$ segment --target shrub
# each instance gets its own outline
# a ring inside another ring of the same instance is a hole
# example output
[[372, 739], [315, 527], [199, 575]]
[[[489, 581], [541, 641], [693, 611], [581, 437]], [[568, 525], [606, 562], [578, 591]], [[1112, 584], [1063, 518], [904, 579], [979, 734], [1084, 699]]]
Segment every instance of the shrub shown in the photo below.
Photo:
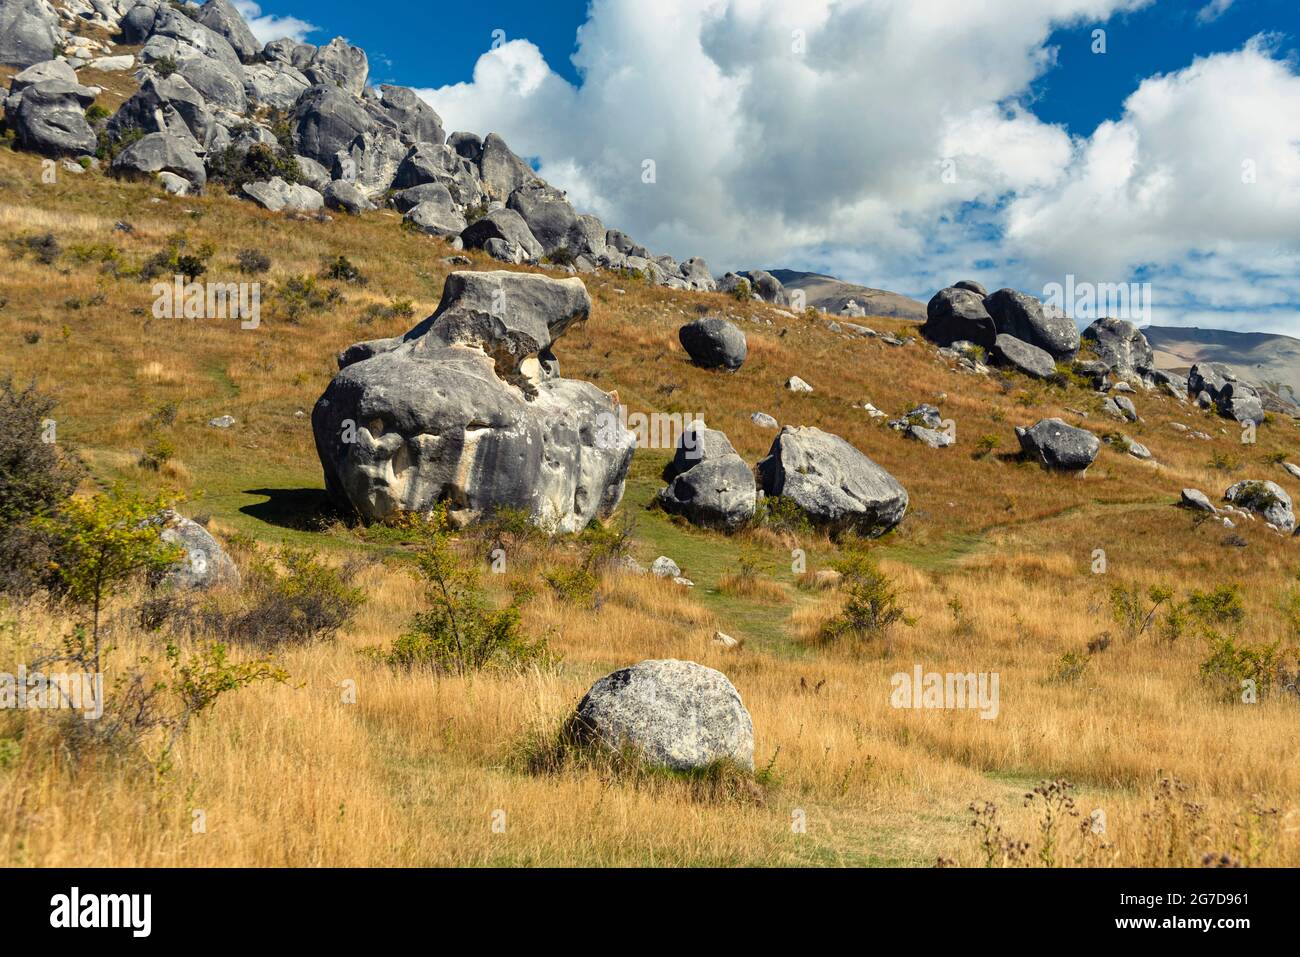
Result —
[[750, 301], [752, 297], [752, 288], [750, 283], [747, 279], [741, 278], [731, 290], [729, 294], [737, 301], [742, 303]]
[[174, 457], [176, 451], [174, 444], [168, 436], [155, 432], [150, 435], [144, 450], [137, 463], [142, 467], [153, 471], [160, 471], [164, 465]]
[[1243, 487], [1239, 492], [1234, 503], [1240, 507], [1249, 510], [1263, 513], [1281, 503], [1279, 497], [1262, 482], [1258, 481], [1245, 482]]
[[977, 460], [985, 458], [999, 448], [1001, 444], [1001, 439], [998, 435], [992, 434], [986, 434], [979, 439], [971, 456]]
[[584, 549], [583, 567], [595, 573], [624, 565], [631, 558], [636, 524], [634, 519], [625, 514], [620, 522], [606, 524], [593, 520], [579, 537]]
[[294, 184], [301, 182], [301, 172], [295, 159], [279, 148], [257, 142], [243, 151], [233, 144], [209, 160], [209, 180], [221, 183], [230, 193], [239, 193], [245, 184], [279, 177], [287, 183]]
[[868, 550], [861, 548], [852, 548], [831, 565], [843, 576], [841, 591], [845, 598], [840, 612], [820, 629], [819, 638], [824, 643], [844, 643], [856, 647], [887, 638], [894, 626], [901, 623], [910, 627], [915, 624], [902, 607], [896, 587], [889, 577], [881, 570]]
[[777, 532], [798, 535], [808, 534], [812, 529], [811, 523], [806, 513], [794, 499], [784, 496], [767, 496], [759, 502], [755, 518], [756, 523]]
[[286, 320], [292, 323], [297, 323], [305, 312], [324, 309], [337, 303], [342, 299], [342, 295], [336, 287], [321, 285], [314, 276], [288, 277], [275, 291], [279, 310]]
[[1232, 636], [1212, 635], [1210, 639], [1210, 653], [1200, 666], [1199, 671], [1202, 680], [1225, 703], [1237, 701], [1253, 702], [1268, 696], [1280, 662], [1280, 643], [1252, 645]]
[[271, 268], [271, 258], [260, 250], [248, 249], [240, 249], [236, 255], [236, 261], [237, 269], [244, 275], [262, 275]]
[[570, 569], [557, 569], [546, 574], [545, 580], [561, 601], [587, 608], [597, 607], [599, 603], [598, 589], [600, 581], [590, 570], [583, 566]]
[[0, 591], [26, 596], [46, 582], [50, 549], [47, 539], [32, 522], [51, 517], [74, 492], [84, 472], [74, 453], [55, 444], [55, 400], [36, 391], [34, 383], [19, 390], [8, 376], [0, 378]]
[[778, 583], [768, 578], [760, 577], [759, 560], [757, 554], [746, 548], [737, 558], [735, 571], [725, 573], [719, 578], [717, 586], [720, 592], [732, 596], [743, 597], [770, 602], [784, 602], [787, 598], [785, 591]]
[[110, 164], [123, 151], [146, 135], [144, 130], [136, 127], [123, 127], [115, 133], [106, 128], [98, 131], [95, 155], [100, 160]]
[[573, 266], [576, 258], [572, 252], [566, 247], [560, 247], [548, 254], [543, 258], [543, 262], [552, 264], [564, 267]]
[[190, 248], [187, 238], [182, 234], [176, 234], [168, 239], [167, 244], [164, 248], [150, 257], [141, 268], [140, 275], [145, 281], [181, 275], [187, 282], [192, 282], [207, 271], [207, 264], [215, 252], [214, 247], [206, 243], [194, 249]]
[[175, 73], [178, 69], [178, 65], [175, 59], [169, 56], [163, 56], [152, 61], [151, 65], [156, 73], [161, 77], [165, 78]]
[[[1144, 595], [1139, 586], [1114, 585], [1111, 590], [1110, 603], [1113, 620], [1122, 628], [1129, 639], [1135, 639], [1145, 632], [1155, 617], [1159, 608], [1173, 598], [1173, 592], [1164, 586], [1151, 586]], [[1151, 607], [1147, 610], [1146, 603], [1149, 599]]]
[[93, 125], [108, 119], [112, 115], [109, 110], [97, 103], [92, 103], [85, 111], [85, 115], [87, 122]]
[[345, 256], [340, 255], [333, 259], [324, 259], [320, 277], [329, 280], [340, 281], [359, 286], [364, 286], [368, 281], [358, 268]]
[[336, 569], [322, 562], [309, 550], [285, 546], [270, 556], [253, 554], [245, 575], [245, 598], [240, 605], [230, 612], [214, 602], [200, 612], [200, 626], [209, 633], [222, 634], [237, 642], [264, 647], [307, 644], [332, 638], [351, 621], [366, 598], [364, 591], [352, 583], [360, 569], [355, 563]]
[[464, 674], [487, 669], [512, 668], [548, 661], [550, 655], [544, 639], [531, 639], [522, 632], [518, 596], [502, 609], [490, 609], [479, 591], [478, 567], [462, 562], [453, 550], [444, 503], [439, 505], [426, 520], [424, 541], [415, 566], [425, 588], [426, 609], [414, 614], [404, 634], [388, 649], [369, 649], [371, 657], [395, 667], [430, 670], [437, 674]]
[[35, 260], [43, 265], [53, 265], [58, 259], [62, 251], [59, 243], [53, 233], [42, 234], [7, 240], [6, 243], [14, 256], [21, 259], [30, 254]]

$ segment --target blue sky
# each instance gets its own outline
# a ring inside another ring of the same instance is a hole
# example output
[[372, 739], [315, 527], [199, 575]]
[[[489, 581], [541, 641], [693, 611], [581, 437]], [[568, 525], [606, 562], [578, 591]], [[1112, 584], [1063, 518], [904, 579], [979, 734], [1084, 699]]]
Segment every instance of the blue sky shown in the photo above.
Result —
[[[923, 298], [962, 275], [1037, 293], [1046, 283], [1150, 281], [1157, 323], [1300, 332], [1300, 5], [1294, 0], [848, 0], [615, 0], [481, 3], [455, 6], [265, 0], [263, 15], [299, 18], [321, 27], [305, 38], [318, 43], [340, 34], [368, 51], [372, 80], [419, 88], [453, 129], [499, 132], [575, 202], [662, 253], [706, 256], [715, 271], [760, 265], [810, 269]], [[646, 189], [639, 176], [647, 158], [657, 163], [657, 188]], [[1096, 29], [1104, 30], [1105, 54], [1094, 53]]]

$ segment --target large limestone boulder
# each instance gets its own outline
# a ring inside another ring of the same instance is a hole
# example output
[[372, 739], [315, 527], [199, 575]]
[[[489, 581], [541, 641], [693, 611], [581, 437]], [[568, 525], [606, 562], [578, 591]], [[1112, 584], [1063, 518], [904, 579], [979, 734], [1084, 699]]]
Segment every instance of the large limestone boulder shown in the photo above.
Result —
[[669, 513], [682, 515], [694, 525], [730, 532], [736, 530], [751, 520], [755, 511], [757, 498], [756, 485], [752, 470], [736, 452], [725, 434], [696, 422], [683, 431], [672, 462], [664, 475], [671, 483], [659, 493], [659, 504]]
[[1258, 393], [1252, 386], [1239, 382], [1234, 372], [1220, 364], [1197, 364], [1191, 368], [1188, 378], [1188, 393], [1194, 397], [1207, 395], [1210, 402], [1220, 415], [1241, 423], [1252, 423], [1258, 425], [1264, 421], [1264, 407]]
[[571, 533], [612, 512], [620, 500], [636, 437], [618, 422], [616, 399], [590, 383], [560, 378], [552, 346], [570, 327], [589, 318], [591, 302], [582, 281], [511, 272], [455, 272], [448, 277], [438, 310], [401, 337], [358, 344], [342, 354], [341, 369], [313, 410], [313, 427], [328, 491], [339, 504], [374, 522], [403, 511], [422, 513], [444, 500], [454, 520], [465, 523], [501, 507], [523, 509], [540, 528]]
[[1016, 434], [1024, 454], [1050, 470], [1083, 472], [1093, 463], [1100, 450], [1100, 439], [1089, 431], [1071, 426], [1057, 418], [1043, 419], [1030, 428], [1016, 428]]
[[180, 547], [184, 553], [178, 561], [163, 573], [160, 580], [162, 584], [178, 588], [206, 590], [217, 587], [239, 587], [241, 579], [237, 566], [214, 537], [201, 525], [169, 509], [160, 514], [158, 521], [163, 527], [160, 537], [166, 542]]
[[321, 193], [304, 184], [290, 184], [278, 176], [266, 181], [261, 181], [244, 184], [243, 189], [244, 194], [271, 212], [292, 211], [315, 211], [323, 208], [325, 201]]
[[750, 283], [753, 294], [765, 302], [777, 305], [784, 305], [788, 303], [788, 298], [783, 285], [775, 276], [765, 270], [751, 270], [743, 274]]
[[188, 144], [193, 151], [216, 150], [228, 142], [229, 135], [217, 121], [202, 95], [179, 72], [166, 77], [147, 76], [139, 88], [108, 121], [107, 129], [115, 138], [134, 128], [149, 133], [164, 133], [192, 141]]
[[364, 93], [369, 72], [367, 56], [361, 48], [353, 46], [340, 37], [336, 37], [327, 45], [317, 49], [314, 56], [303, 70], [309, 81], [315, 86], [333, 87], [358, 98]]
[[490, 198], [504, 202], [519, 187], [538, 180], [531, 167], [511, 151], [503, 139], [495, 133], [491, 133], [484, 139], [482, 151], [479, 161], [480, 177]]
[[726, 760], [752, 771], [754, 745], [752, 720], [733, 684], [722, 673], [694, 662], [667, 659], [643, 661], [600, 678], [583, 698], [568, 725], [571, 738], [578, 744], [599, 746], [618, 754], [633, 748], [650, 764], [680, 771], [700, 770]]
[[287, 63], [272, 61], [273, 62], [249, 64], [243, 68], [245, 96], [257, 102], [281, 111], [291, 111], [304, 92], [310, 87], [310, 83], [302, 72]]
[[813, 523], [827, 528], [833, 533], [850, 530], [872, 537], [882, 535], [902, 521], [909, 503], [908, 493], [892, 475], [842, 438], [815, 428], [785, 426], [775, 439], [768, 455], [757, 464], [759, 479], [766, 495], [789, 497], [805, 512]]
[[418, 143], [428, 143], [439, 146], [444, 144], [444, 132], [441, 119], [431, 106], [412, 89], [396, 85], [382, 84], [377, 89], [369, 88], [366, 92], [395, 125], [403, 143], [409, 146]]
[[483, 186], [478, 179], [475, 165], [462, 157], [450, 146], [431, 143], [419, 143], [412, 145], [401, 162], [392, 183], [393, 188], [401, 190], [430, 183], [440, 183], [446, 187], [457, 204], [463, 208], [479, 205], [484, 197]]
[[184, 178], [196, 189], [202, 189], [206, 183], [206, 169], [191, 147], [191, 141], [163, 132], [155, 132], [146, 135], [130, 145], [116, 156], [111, 168], [118, 173], [153, 174], [168, 172]]
[[1282, 487], [1271, 481], [1247, 480], [1235, 484], [1225, 491], [1224, 498], [1238, 507], [1259, 515], [1282, 531], [1291, 532], [1295, 530], [1296, 524], [1292, 500], [1289, 495]]
[[486, 214], [467, 226], [460, 235], [466, 249], [485, 248], [490, 240], [499, 240], [512, 244], [522, 250], [525, 259], [539, 259], [543, 254], [543, 249], [520, 215], [512, 209], [500, 208]]
[[1144, 334], [1131, 321], [1103, 318], [1095, 321], [1082, 332], [1082, 341], [1091, 347], [1100, 361], [1104, 362], [1118, 379], [1125, 380], [1146, 379], [1155, 368], [1154, 352]]
[[59, 19], [54, 7], [46, 0], [0, 0], [0, 65], [23, 68], [52, 59], [59, 36]]
[[967, 288], [948, 287], [937, 292], [927, 304], [927, 320], [920, 332], [931, 342], [947, 347], [956, 342], [970, 342], [987, 349], [992, 349], [997, 333], [995, 324], [985, 307], [983, 297]]
[[299, 154], [310, 157], [328, 168], [332, 166], [336, 154], [341, 150], [347, 150], [361, 134], [374, 131], [377, 125], [376, 119], [365, 107], [363, 101], [332, 85], [319, 85], [312, 87], [302, 94], [294, 108], [293, 121], [295, 145]]
[[196, 13], [197, 21], [227, 40], [244, 63], [251, 63], [255, 61], [262, 48], [242, 16], [229, 0], [207, 0]]
[[1047, 351], [1057, 360], [1072, 359], [1080, 348], [1080, 334], [1073, 321], [1054, 310], [1045, 309], [1040, 300], [1011, 289], [1001, 289], [985, 298], [982, 303], [996, 325], [997, 333], [1009, 335]]
[[732, 371], [740, 368], [747, 356], [747, 341], [743, 332], [735, 324], [720, 318], [711, 317], [699, 319], [679, 328], [679, 340], [694, 364], [706, 368], [723, 368]]
[[92, 93], [75, 82], [54, 78], [19, 87], [21, 92], [11, 96], [6, 106], [6, 114], [15, 130], [19, 142], [26, 149], [49, 155], [94, 153], [98, 140], [85, 117], [85, 108], [94, 98]]
[[1044, 350], [1006, 334], [1001, 334], [996, 337], [990, 355], [996, 364], [1014, 369], [1032, 378], [1047, 379], [1056, 374], [1056, 365], [1052, 355]]

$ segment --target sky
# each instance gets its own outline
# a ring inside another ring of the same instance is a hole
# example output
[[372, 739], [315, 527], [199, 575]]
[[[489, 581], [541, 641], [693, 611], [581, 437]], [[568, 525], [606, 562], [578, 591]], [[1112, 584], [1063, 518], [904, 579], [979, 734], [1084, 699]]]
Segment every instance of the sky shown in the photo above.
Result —
[[260, 38], [291, 35], [319, 43], [339, 34], [368, 51], [372, 80], [418, 88], [448, 128], [499, 133], [575, 203], [659, 253], [705, 256], [714, 272], [753, 267], [807, 269], [921, 298], [963, 277], [1041, 295], [1052, 284], [1148, 283], [1151, 310], [1130, 316], [1140, 322], [1300, 334], [1300, 5], [1293, 0], [715, 0], [495, 2], [448, 7], [383, 0], [367, 5], [321, 0], [238, 1]]

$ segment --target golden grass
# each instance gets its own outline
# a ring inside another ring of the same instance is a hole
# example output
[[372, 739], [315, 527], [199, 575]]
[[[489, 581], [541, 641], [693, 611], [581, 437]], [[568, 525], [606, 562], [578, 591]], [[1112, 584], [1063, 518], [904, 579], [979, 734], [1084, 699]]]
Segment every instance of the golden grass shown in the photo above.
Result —
[[[1034, 814], [1020, 799], [1039, 779], [1069, 778], [1085, 813], [1104, 809], [1110, 843], [1099, 863], [1161, 863], [1149, 813], [1162, 775], [1184, 780], [1207, 807], [1205, 823], [1179, 832], [1183, 850], [1231, 852], [1253, 799], [1284, 808], [1265, 862], [1299, 865], [1300, 709], [1284, 695], [1234, 707], [1217, 701], [1198, 679], [1202, 643], [1122, 639], [1108, 613], [1109, 586], [1169, 584], [1181, 594], [1231, 581], [1244, 589], [1249, 642], [1296, 642], [1277, 600], [1297, 582], [1297, 544], [1250, 522], [1237, 529], [1247, 548], [1225, 547], [1223, 527], [1194, 522], [1172, 506], [1184, 485], [1216, 495], [1239, 477], [1268, 477], [1300, 496], [1300, 483], [1269, 462], [1274, 452], [1296, 457], [1295, 423], [1273, 420], [1248, 447], [1220, 420], [1154, 392], [1136, 397], [1144, 422], [1123, 428], [1157, 455], [1156, 469], [1107, 449], [1083, 480], [1057, 478], [998, 454], [971, 458], [981, 435], [997, 435], [1003, 454], [1016, 446], [1012, 428], [1053, 414], [1102, 432], [1115, 428], [1088, 393], [960, 375], [919, 342], [901, 348], [831, 333], [826, 323], [719, 296], [678, 294], [610, 276], [592, 276], [593, 320], [558, 343], [565, 373], [616, 391], [631, 411], [702, 412], [750, 462], [766, 453], [774, 435], [749, 421], [753, 410], [838, 433], [897, 475], [913, 498], [909, 520], [879, 548], [917, 625], [895, 629], [887, 648], [847, 652], [797, 641], [836, 609], [838, 593], [768, 584], [747, 595], [722, 573], [714, 595], [632, 575], [606, 576], [599, 610], [574, 609], [539, 586], [524, 619], [564, 657], [558, 669], [457, 679], [391, 672], [357, 652], [393, 640], [419, 602], [419, 588], [396, 560], [366, 572], [367, 605], [338, 641], [284, 653], [289, 685], [254, 687], [230, 697], [190, 730], [162, 784], [106, 763], [69, 772], [41, 715], [6, 716], [0, 737], [20, 740], [18, 762], [0, 771], [0, 863], [52, 865], [592, 865], [982, 863], [965, 808], [976, 799], [996, 800], [1009, 833], [1032, 835]], [[5, 262], [0, 371], [33, 377], [59, 397], [60, 434], [80, 446], [99, 479], [182, 490], [218, 529], [346, 551], [402, 552], [349, 531], [307, 532], [264, 505], [320, 483], [307, 413], [334, 371], [333, 354], [353, 341], [404, 332], [410, 320], [361, 322], [366, 303], [412, 299], [418, 318], [432, 311], [449, 270], [447, 245], [400, 230], [392, 213], [294, 223], [219, 195], [177, 199], [91, 173], [42, 186], [37, 159], [0, 150], [0, 226], [11, 237], [53, 231], [62, 244], [109, 243], [138, 264], [177, 232], [215, 245], [211, 276], [231, 280], [236, 250], [257, 247], [272, 256], [262, 329], [150, 318], [150, 285], [62, 257], [51, 267], [24, 256]], [[641, 788], [583, 768], [536, 776], [520, 766], [520, 749], [554, 731], [594, 679], [612, 668], [650, 657], [685, 657], [725, 671], [754, 716], [758, 761], [780, 781], [762, 805], [694, 800], [685, 788]], [[970, 711], [891, 708], [890, 677], [920, 664], [928, 672], [998, 672], [1002, 699], [996, 721]], [[751, 357], [734, 376], [701, 371], [685, 361], [675, 331], [702, 308], [743, 324]], [[275, 314], [274, 286], [345, 253], [370, 280], [366, 288], [342, 287], [343, 301], [290, 323]], [[930, 400], [959, 424], [957, 447], [936, 452], [905, 441], [852, 406], [868, 401], [892, 414]], [[166, 401], [179, 404], [171, 475], [137, 467], [150, 414]], [[728, 652], [710, 643], [715, 629], [747, 637], [727, 616], [758, 606], [777, 631]], [[512, 573], [535, 578], [576, 558], [570, 549], [524, 549]], [[52, 641], [69, 623], [27, 608], [7, 616], [29, 640]], [[1057, 679], [1061, 659], [1110, 631], [1112, 641], [1074, 682]], [[742, 537], [777, 567], [800, 539], [763, 530]], [[701, 550], [730, 554], [731, 541], [667, 525], [658, 533]], [[122, 630], [117, 661], [157, 651], [157, 638]], [[1243, 470], [1231, 476], [1208, 465], [1215, 453], [1239, 456]], [[795, 373], [817, 390], [799, 397], [780, 388]], [[873, 328], [915, 336], [909, 323], [871, 319]], [[230, 413], [239, 424], [227, 432], [206, 427], [209, 417]], [[1210, 433], [1210, 442], [1184, 437], [1172, 421]], [[356, 704], [343, 703], [342, 682], [356, 682]], [[624, 509], [637, 513], [649, 500], [630, 493]], [[1106, 552], [1106, 574], [1092, 573], [1096, 550]], [[193, 810], [203, 810], [207, 831], [193, 831]], [[498, 265], [470, 252], [474, 269]]]

